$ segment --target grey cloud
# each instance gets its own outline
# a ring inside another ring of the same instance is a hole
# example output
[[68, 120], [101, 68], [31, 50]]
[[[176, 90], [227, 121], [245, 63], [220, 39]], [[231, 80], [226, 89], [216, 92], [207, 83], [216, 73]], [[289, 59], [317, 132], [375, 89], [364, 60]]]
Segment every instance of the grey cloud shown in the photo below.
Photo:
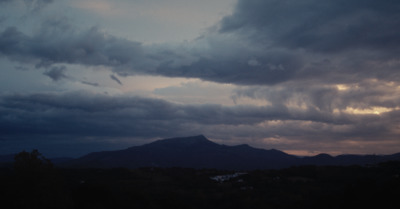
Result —
[[85, 81], [81, 81], [82, 84], [88, 85], [96, 87], [100, 86], [98, 85], [100, 84], [96, 83]]
[[[23, 32], [22, 28], [10, 27], [0, 29], [0, 57], [9, 59], [25, 66], [35, 66], [46, 70], [45, 74], [54, 80], [66, 78], [64, 66], [69, 64], [93, 67], [104, 66], [112, 71], [109, 77], [122, 85], [117, 76], [128, 76], [140, 74], [175, 77], [197, 78], [216, 82], [249, 85], [238, 87], [232, 99], [240, 100], [244, 97], [267, 101], [270, 105], [260, 107], [239, 105], [231, 107], [211, 104], [193, 105], [180, 105], [162, 100], [137, 97], [94, 95], [88, 93], [8, 95], [0, 95], [0, 138], [7, 140], [12, 138], [25, 137], [86, 138], [98, 139], [103, 138], [139, 137], [146, 138], [182, 136], [202, 133], [208, 136], [220, 139], [249, 138], [259, 142], [268, 137], [276, 140], [264, 142], [281, 148], [329, 146], [347, 141], [355, 143], [378, 141], [385, 142], [398, 140], [400, 94], [398, 93], [400, 76], [398, 56], [400, 47], [400, 2], [393, 0], [376, 1], [372, 0], [330, 0], [326, 1], [308, 0], [301, 1], [289, 0], [240, 0], [232, 14], [221, 21], [217, 31], [211, 29], [201, 38], [179, 45], [156, 44], [148, 45], [114, 36], [103, 31], [99, 28], [78, 29], [62, 18], [47, 20], [31, 34]], [[380, 114], [351, 114], [345, 110], [349, 108], [363, 109], [372, 107], [389, 108]], [[96, 82], [78, 81], [85, 85], [100, 86]], [[338, 89], [335, 84], [345, 84], [348, 89]]]
[[[308, 81], [320, 83], [357, 83], [367, 79], [375, 78], [387, 81], [396, 81], [400, 79], [399, 70], [400, 65], [396, 60], [399, 53], [400, 19], [400, 3], [392, 0], [380, 1], [369, 0], [337, 1], [333, 0], [325, 1], [310, 0], [304, 1], [285, 0], [281, 1], [264, 0], [240, 0], [233, 14], [224, 18], [220, 23], [219, 34], [224, 35], [235, 35], [255, 45], [263, 46], [264, 52], [271, 54], [277, 51], [285, 50], [290, 52], [294, 58], [301, 61], [299, 65], [292, 67], [288, 77], [282, 79], [278, 78], [276, 83], [281, 83], [287, 81]], [[253, 82], [253, 84], [263, 84], [262, 82]]]
[[[398, 131], [397, 121], [400, 98], [400, 94], [397, 87], [399, 83], [390, 83], [380, 82], [376, 80], [370, 80], [358, 83], [339, 90], [336, 86], [307, 83], [300, 84], [297, 82], [281, 84], [267, 87], [262, 86], [244, 87], [238, 88], [233, 96], [235, 100], [239, 100], [243, 97], [268, 101], [271, 107], [284, 107], [288, 108], [288, 112], [298, 116], [303, 113], [308, 116], [309, 121], [288, 119], [280, 118], [281, 122], [275, 127], [268, 129], [270, 133], [258, 133], [255, 137], [263, 137], [264, 134], [273, 138], [275, 134], [284, 138], [292, 138], [293, 142], [310, 143], [319, 143], [323, 144], [328, 141], [338, 141], [347, 140], [359, 143], [363, 141], [373, 141], [384, 144], [388, 140], [393, 142], [397, 140], [395, 136]], [[348, 119], [348, 121], [338, 120], [334, 123], [327, 123], [322, 120], [323, 116], [339, 115]], [[350, 113], [353, 110], [368, 111], [362, 114]], [[375, 110], [381, 114], [373, 114]], [[245, 133], [249, 133], [250, 127]]]
[[366, 146], [364, 150], [358, 152], [374, 152], [374, 148], [367, 144], [381, 139], [382, 146], [387, 148], [385, 152], [393, 151], [390, 142], [398, 139], [398, 126], [400, 111], [395, 110], [378, 115], [362, 115], [343, 113], [333, 113], [318, 111], [312, 108], [304, 109], [292, 109], [285, 106], [236, 106], [230, 107], [209, 104], [199, 105], [179, 105], [162, 100], [136, 97], [97, 95], [82, 92], [80, 93], [48, 94], [9, 94], [0, 96], [0, 138], [4, 139], [5, 143], [19, 143], [19, 140], [29, 140], [30, 144], [40, 143], [44, 138], [56, 146], [65, 143], [76, 143], [78, 138], [81, 142], [88, 138], [92, 144], [104, 144], [106, 139], [111, 144], [113, 140], [138, 139], [150, 139], [193, 135], [201, 133], [216, 139], [225, 139], [227, 143], [235, 143], [235, 139], [242, 138], [245, 142], [257, 146], [281, 149], [303, 149], [307, 150], [324, 147], [330, 151], [328, 147], [342, 146], [342, 151], [350, 148], [345, 146], [347, 141]]
[[[137, 97], [108, 96], [104, 95], [92, 95], [84, 93], [70, 93], [61, 95], [51, 94], [9, 95], [2, 96], [0, 100], [0, 128], [3, 136], [21, 134], [19, 133], [29, 134], [87, 136], [128, 136], [157, 137], [183, 135], [189, 135], [206, 131], [213, 127], [247, 127], [249, 131], [254, 130], [255, 132], [266, 133], [260, 130], [270, 127], [257, 127], [259, 123], [278, 121], [298, 121], [299, 123], [311, 121], [315, 124], [319, 124], [327, 130], [332, 130], [336, 127], [348, 126], [352, 128], [347, 133], [361, 134], [375, 127], [374, 134], [378, 135], [389, 128], [387, 119], [394, 120], [390, 115], [380, 116], [371, 115], [363, 116], [340, 113], [333, 114], [323, 113], [313, 110], [291, 110], [285, 107], [268, 107], [244, 106], [226, 107], [219, 105], [206, 104], [202, 105], [179, 105], [167, 102], [163, 100]], [[281, 124], [274, 134], [285, 135], [295, 134], [300, 135], [308, 133], [309, 126], [304, 124], [304, 129], [286, 126]], [[321, 134], [327, 132], [319, 127], [311, 130]], [[235, 134], [241, 134], [236, 132], [228, 135]], [[365, 121], [371, 119], [371, 123]]]
[[49, 77], [54, 81], [58, 81], [65, 78], [69, 78], [65, 74], [66, 67], [64, 66], [59, 66], [61, 67], [54, 66], [44, 72], [43, 74]]
[[[282, 82], [293, 78], [296, 69], [298, 69], [301, 65], [301, 61], [292, 56], [290, 53], [280, 53], [281, 56], [273, 55], [266, 51], [266, 55], [259, 56], [260, 58], [265, 64], [257, 66], [252, 66], [248, 64], [248, 56], [252, 56], [242, 51], [242, 55], [240, 52], [234, 57], [228, 60], [219, 57], [219, 55], [210, 58], [206, 57], [200, 58], [198, 61], [194, 62], [190, 65], [178, 67], [179, 68], [170, 67], [166, 64], [162, 65], [158, 68], [158, 72], [168, 72], [163, 75], [171, 76], [199, 78], [206, 80], [223, 83], [248, 84], [273, 84]], [[283, 66], [282, 71], [272, 66], [279, 66]], [[232, 50], [228, 48], [227, 51]]]
[[55, 1], [53, 0], [0, 0], [0, 4], [2, 4], [14, 2], [22, 2], [26, 7], [26, 8], [32, 12], [36, 12], [42, 9], [49, 4], [53, 3]]
[[291, 105], [297, 107], [306, 108], [317, 112], [332, 113], [335, 111], [344, 111], [348, 108], [361, 109], [367, 109], [376, 107], [385, 108], [399, 108], [398, 104], [400, 103], [400, 93], [397, 88], [400, 84], [398, 83], [392, 83], [380, 82], [376, 80], [366, 80], [359, 83], [345, 86], [341, 88], [347, 88], [340, 90], [336, 85], [322, 85], [319, 83], [302, 83], [296, 82], [280, 84], [275, 86], [263, 87], [265, 86], [247, 87], [243, 87], [237, 88], [232, 96], [235, 101], [242, 97], [246, 97], [254, 99], [265, 100], [269, 102], [274, 106], [286, 106]]
[[17, 70], [24, 71], [28, 71], [29, 69], [29, 68], [22, 66], [16, 66], [15, 69]]
[[25, 3], [28, 8], [33, 11], [37, 11], [41, 9], [47, 5], [51, 3], [53, 3], [54, 0], [24, 0]]
[[399, 28], [400, 24], [399, 18], [400, 2], [391, 0], [378, 1], [372, 0], [330, 0], [326, 1], [310, 0], [303, 1], [287, 0], [280, 1], [268, 0], [240, 0], [233, 15], [224, 18], [221, 24], [220, 32], [227, 32], [238, 31], [245, 34], [253, 33], [255, 40], [274, 45], [287, 46], [293, 48], [303, 48], [311, 50], [329, 52], [348, 49], [356, 47], [388, 50], [388, 48], [394, 50], [399, 47], [400, 42], [398, 38], [400, 32]]
[[111, 79], [115, 81], [120, 85], [122, 86], [123, 84], [122, 83], [115, 75], [111, 74], [110, 77]]
[[[38, 68], [43, 67], [47, 68], [56, 64], [79, 64], [89, 66], [108, 66], [120, 76], [126, 76], [138, 74], [160, 75], [171, 77], [181, 77], [196, 78], [225, 83], [252, 84], [274, 84], [293, 78], [297, 70], [304, 65], [302, 60], [298, 58], [296, 54], [287, 50], [266, 50], [246, 41], [242, 43], [240, 39], [222, 37], [217, 34], [211, 35], [205, 39], [194, 42], [187, 46], [179, 46], [157, 45], [144, 47], [140, 43], [118, 38], [102, 32], [97, 28], [81, 31], [77, 31], [63, 19], [48, 20], [37, 33], [30, 36], [23, 33], [14, 27], [9, 27], [0, 33], [0, 53], [12, 60], [24, 63], [32, 63]], [[257, 61], [257, 65], [249, 65], [249, 61]], [[204, 49], [199, 47], [203, 45], [208, 46]]]
[[335, 83], [357, 83], [372, 79], [397, 82], [400, 78], [400, 63], [396, 61], [399, 48], [400, 24], [399, 18], [400, 2], [388, 0], [379, 2], [372, 0], [365, 1], [359, 0], [348, 1], [340, 0], [319, 1], [315, 0], [300, 1], [288, 0], [279, 1], [271, 0], [240, 0], [231, 16], [226, 17], [220, 22], [219, 31], [212, 31], [193, 42], [194, 46], [201, 47], [207, 46], [205, 50], [192, 50], [187, 54], [193, 54], [198, 58], [189, 63], [178, 66], [174, 65], [178, 57], [172, 56], [159, 64], [155, 73], [166, 76], [193, 77], [223, 83], [231, 83], [245, 85], [272, 85], [299, 80], [298, 86], [310, 81], [316, 84]]
[[7, 20], [7, 17], [1, 16], [0, 17], [0, 25]]
[[0, 36], [0, 52], [11, 59], [21, 62], [28, 62], [35, 63], [37, 67], [47, 67], [53, 64], [62, 63], [80, 64], [84, 65], [95, 66], [103, 65], [115, 67], [125, 65], [138, 59], [143, 56], [141, 46], [139, 43], [113, 37], [100, 32], [96, 27], [79, 33], [69, 27], [58, 22], [52, 22], [48, 26], [44, 26], [40, 32], [32, 36], [27, 36], [14, 27], [9, 27], [2, 32]]
[[0, 32], [0, 55], [18, 62], [30, 63], [39, 68], [65, 64], [76, 64], [88, 66], [106, 66], [119, 76], [128, 76], [140, 74], [174, 77], [199, 78], [205, 80], [223, 83], [231, 83], [243, 85], [274, 85], [291, 81], [323, 83], [357, 83], [373, 78], [389, 81], [396, 81], [400, 79], [400, 63], [396, 62], [400, 42], [398, 41], [400, 20], [398, 10], [400, 4], [395, 1], [358, 1], [320, 1], [312, 0], [302, 1], [286, 0], [280, 1], [266, 0], [240, 0], [232, 15], [224, 18], [220, 23], [219, 31], [210, 30], [207, 34], [191, 42], [179, 45], [156, 44], [146, 45], [108, 34], [95, 27], [85, 30], [78, 30], [63, 18], [48, 20], [33, 35], [25, 34], [15, 27], [9, 27]]

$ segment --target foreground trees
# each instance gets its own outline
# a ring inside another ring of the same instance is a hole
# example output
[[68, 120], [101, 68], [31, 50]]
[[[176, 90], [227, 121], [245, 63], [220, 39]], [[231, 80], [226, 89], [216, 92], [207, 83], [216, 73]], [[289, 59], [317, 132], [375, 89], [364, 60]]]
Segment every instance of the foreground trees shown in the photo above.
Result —
[[37, 177], [41, 175], [45, 175], [50, 173], [52, 172], [54, 167], [50, 160], [45, 158], [39, 151], [35, 149], [31, 152], [22, 151], [16, 155], [15, 154], [14, 170], [16, 174], [25, 177]]
[[64, 186], [62, 177], [54, 167], [50, 160], [45, 158], [38, 150], [34, 150], [31, 152], [24, 151], [17, 154], [14, 159], [13, 172], [9, 179], [9, 190], [7, 196], [12, 196], [6, 201], [9, 201], [9, 205], [13, 208], [20, 208], [22, 209], [27, 208], [31, 209], [42, 208], [70, 208], [71, 205], [66, 191]]
[[80, 169], [56, 168], [52, 163], [35, 150], [31, 152], [23, 152], [16, 155], [13, 168], [0, 168], [0, 201], [9, 208], [70, 208], [74, 209], [105, 208], [175, 208], [206, 208], [210, 209], [261, 208], [295, 208], [299, 209], [326, 208], [400, 208], [400, 203], [397, 199], [400, 195], [400, 162], [395, 161], [371, 166], [303, 166], [277, 170], [262, 170], [248, 171], [242, 175], [222, 181], [215, 181], [212, 177], [234, 173], [237, 171], [227, 171], [208, 169], [172, 168], [108, 169]]

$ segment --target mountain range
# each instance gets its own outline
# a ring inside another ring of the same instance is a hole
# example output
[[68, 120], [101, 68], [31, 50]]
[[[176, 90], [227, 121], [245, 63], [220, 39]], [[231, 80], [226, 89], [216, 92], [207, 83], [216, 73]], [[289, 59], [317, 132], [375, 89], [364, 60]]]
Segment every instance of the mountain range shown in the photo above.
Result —
[[79, 158], [62, 163], [61, 166], [72, 167], [82, 167], [105, 168], [124, 167], [128, 168], [149, 167], [180, 167], [195, 168], [199, 169], [204, 168], [209, 168], [237, 170], [272, 169], [286, 168], [291, 166], [310, 165], [360, 165], [373, 164], [385, 161], [396, 160], [400, 160], [400, 153], [389, 155], [341, 155], [334, 157], [327, 154], [322, 154], [310, 157], [300, 157], [288, 154], [278, 150], [273, 149], [267, 150], [254, 148], [247, 145], [228, 146], [215, 143], [209, 140], [203, 135], [196, 136], [175, 138], [160, 140], [140, 146], [136, 146], [122, 150], [112, 151], [94, 152]]

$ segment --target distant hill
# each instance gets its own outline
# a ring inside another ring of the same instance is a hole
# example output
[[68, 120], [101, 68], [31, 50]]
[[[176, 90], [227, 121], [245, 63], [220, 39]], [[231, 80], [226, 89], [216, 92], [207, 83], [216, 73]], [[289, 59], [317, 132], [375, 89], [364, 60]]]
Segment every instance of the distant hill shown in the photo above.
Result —
[[326, 154], [322, 154], [315, 156], [302, 158], [287, 154], [281, 151], [273, 149], [269, 150], [253, 148], [247, 145], [228, 146], [215, 143], [201, 135], [199, 136], [173, 138], [156, 141], [145, 145], [132, 147], [124, 150], [99, 152], [91, 153], [80, 158], [66, 162], [64, 165], [70, 167], [91, 167], [102, 168], [125, 167], [129, 168], [148, 167], [174, 167], [201, 168], [231, 169], [236, 170], [271, 169], [287, 168], [291, 166], [308, 165], [359, 165], [372, 164], [385, 161], [394, 160], [400, 160], [400, 154], [382, 156], [372, 155], [342, 155], [335, 157]]
[[[197, 136], [174, 138], [159, 140], [145, 145], [132, 147], [122, 150], [97, 152], [91, 153], [77, 159], [69, 158], [51, 158], [52, 163], [57, 166], [66, 167], [89, 168], [109, 168], [124, 167], [128, 168], [149, 167], [174, 167], [195, 168], [199, 169], [204, 168], [210, 168], [232, 170], [276, 169], [287, 168], [292, 166], [311, 165], [323, 166], [328, 165], [338, 165], [342, 166], [353, 165], [371, 165], [387, 161], [400, 161], [400, 153], [389, 155], [341, 155], [334, 157], [327, 154], [321, 154], [309, 157], [300, 157], [288, 154], [278, 150], [273, 149], [267, 150], [254, 148], [246, 144], [234, 146], [221, 145], [208, 140], [204, 135]], [[13, 165], [15, 153], [9, 155], [0, 155], [0, 167], [9, 167]]]
[[[14, 158], [16, 154], [10, 154], [6, 155], [0, 155], [0, 167], [9, 167], [13, 165], [14, 159]], [[57, 158], [50, 158], [50, 161], [55, 165], [63, 164], [64, 163], [73, 160], [74, 158], [63, 157], [59, 157]]]
[[315, 156], [303, 158], [299, 163], [299, 165], [339, 165], [343, 166], [354, 165], [371, 165], [376, 164], [381, 162], [392, 161], [400, 161], [400, 153], [395, 153], [397, 154], [387, 155], [349, 155], [351, 154], [345, 155], [341, 155], [334, 157], [327, 154], [320, 154]]
[[83, 167], [99, 167], [103, 168], [118, 167], [126, 167], [130, 168], [145, 167], [178, 167], [201, 168], [234, 169], [257, 169], [284, 168], [296, 163], [299, 158], [274, 149], [270, 150], [259, 149], [253, 148], [247, 145], [229, 146], [217, 144], [210, 141], [202, 135], [198, 136], [166, 139], [153, 142], [145, 145], [132, 147], [124, 150], [114, 151], [98, 152], [92, 153], [67, 163], [68, 166]]

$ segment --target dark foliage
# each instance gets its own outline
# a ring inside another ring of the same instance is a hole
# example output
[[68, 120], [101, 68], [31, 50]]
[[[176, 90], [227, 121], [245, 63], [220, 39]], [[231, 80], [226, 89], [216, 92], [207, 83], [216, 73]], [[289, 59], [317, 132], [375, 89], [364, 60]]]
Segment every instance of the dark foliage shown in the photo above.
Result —
[[[211, 177], [233, 174], [237, 171], [208, 169], [172, 168], [148, 168], [128, 169], [124, 168], [102, 169], [67, 169], [53, 168], [36, 152], [20, 154], [20, 158], [16, 158], [15, 169], [4, 168], [0, 171], [2, 203], [13, 206], [7, 208], [101, 208], [176, 208], [211, 208], [225, 209], [240, 208], [352, 208], [372, 207], [381, 208], [400, 208], [400, 203], [396, 200], [400, 194], [400, 162], [392, 161], [371, 166], [300, 166], [277, 170], [253, 170], [223, 181], [214, 181]], [[19, 165], [24, 165], [22, 175]], [[24, 175], [25, 171], [32, 175]]]
[[1, 198], [4, 198], [3, 204], [8, 206], [8, 208], [34, 208], [32, 209], [41, 208], [70, 208], [67, 191], [64, 187], [62, 177], [54, 167], [52, 163], [38, 152], [38, 150], [34, 150], [30, 152], [23, 151], [14, 156], [15, 161], [12, 168], [6, 167], [2, 169], [1, 187], [2, 189]]

